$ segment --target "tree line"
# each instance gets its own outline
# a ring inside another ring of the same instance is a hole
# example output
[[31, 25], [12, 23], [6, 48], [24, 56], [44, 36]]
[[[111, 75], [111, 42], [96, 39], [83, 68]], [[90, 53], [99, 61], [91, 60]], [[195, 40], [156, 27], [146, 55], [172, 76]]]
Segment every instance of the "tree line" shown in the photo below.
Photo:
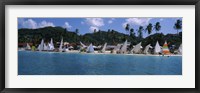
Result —
[[[170, 42], [171, 47], [172, 45], [179, 46], [182, 42], [182, 32], [177, 32], [182, 29], [182, 22], [181, 20], [177, 20], [174, 24], [174, 27], [172, 28], [176, 29], [177, 33], [178, 34], [169, 34], [165, 35], [161, 33], [158, 33], [161, 29], [161, 25], [160, 22], [156, 22], [154, 26], [152, 23], [149, 23], [146, 27], [142, 26], [139, 26], [139, 28], [135, 30], [135, 29], [130, 26], [129, 24], [126, 24], [125, 28], [126, 34], [120, 32], [113, 29], [109, 29], [106, 31], [101, 30], [97, 31], [96, 30], [92, 33], [87, 33], [83, 35], [79, 34], [79, 29], [75, 29], [75, 31], [69, 31], [68, 29], [60, 27], [49, 27], [34, 29], [25, 29], [27, 28], [18, 29], [18, 42], [21, 43], [29, 43], [27, 42], [35, 43], [36, 45], [40, 43], [43, 38], [45, 41], [46, 42], [50, 42], [50, 39], [53, 38], [54, 42], [55, 43], [60, 41], [62, 37], [65, 42], [79, 44], [80, 41], [86, 44], [88, 44], [92, 43], [95, 45], [103, 45], [106, 41], [108, 44], [115, 45], [119, 43], [123, 43], [126, 39], [127, 40], [132, 44], [130, 45], [134, 45], [140, 42], [142, 42], [142, 46], [146, 46], [148, 44], [152, 44], [150, 45], [154, 46], [157, 40], [162, 44], [166, 39], [169, 43]], [[143, 32], [148, 33], [148, 36], [145, 38], [143, 38]], [[152, 35], [152, 31], [155, 31], [156, 33]], [[136, 32], [137, 34], [137, 35], [135, 34]]]

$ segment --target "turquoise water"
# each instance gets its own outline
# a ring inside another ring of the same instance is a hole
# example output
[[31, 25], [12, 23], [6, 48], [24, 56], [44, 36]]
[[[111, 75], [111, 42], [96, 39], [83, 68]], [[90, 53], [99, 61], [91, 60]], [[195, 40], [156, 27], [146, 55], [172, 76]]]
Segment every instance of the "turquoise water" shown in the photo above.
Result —
[[64, 53], [42, 52], [20, 51], [18, 51], [18, 74], [21, 75], [182, 75], [182, 56], [169, 56], [171, 57], [163, 56], [146, 56], [132, 55], [110, 54], [95, 54], [73, 53]]

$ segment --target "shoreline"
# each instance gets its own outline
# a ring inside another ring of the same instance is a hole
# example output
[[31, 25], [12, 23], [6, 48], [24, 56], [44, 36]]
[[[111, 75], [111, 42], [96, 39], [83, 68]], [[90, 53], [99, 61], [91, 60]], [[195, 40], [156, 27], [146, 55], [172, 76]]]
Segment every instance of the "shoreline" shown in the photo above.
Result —
[[137, 56], [169, 56], [167, 57], [172, 56], [183, 56], [181, 55], [173, 55], [175, 54], [169, 55], [162, 55], [148, 54], [116, 54], [105, 52], [107, 53], [98, 53], [98, 51], [96, 51], [93, 53], [79, 52], [81, 51], [75, 50], [74, 50], [66, 52], [62, 52], [48, 51], [33, 51], [21, 50], [17, 50], [20, 51], [32, 52], [36, 52], [47, 53], [67, 53], [80, 54], [95, 54], [100, 55], [104, 54], [109, 55], [128, 55], [132, 56], [130, 55]]

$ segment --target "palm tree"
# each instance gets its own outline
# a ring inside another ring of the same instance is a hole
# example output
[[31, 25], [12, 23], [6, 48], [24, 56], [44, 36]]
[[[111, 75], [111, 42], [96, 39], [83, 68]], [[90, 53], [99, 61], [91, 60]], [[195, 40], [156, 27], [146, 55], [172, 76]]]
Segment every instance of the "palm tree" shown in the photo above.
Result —
[[152, 32], [153, 27], [151, 23], [149, 23], [145, 30], [146, 31], [148, 31], [149, 36]]
[[176, 29], [177, 31], [177, 36], [178, 34], [178, 30], [183, 29], [182, 28], [182, 21], [178, 19], [174, 25], [174, 29]]
[[130, 28], [130, 25], [128, 24], [126, 24], [125, 30], [128, 32]]
[[76, 29], [75, 32], [78, 36], [79, 33], [79, 29]]
[[154, 28], [157, 34], [158, 30], [159, 32], [161, 28], [160, 22], [156, 22], [156, 26], [155, 24]]
[[135, 37], [134, 29], [132, 27], [130, 30], [130, 37], [134, 37], [133, 38]]
[[94, 31], [95, 34], [97, 32], [95, 28]]
[[110, 32], [110, 29], [108, 29], [108, 32]]
[[[76, 28], [75, 33], [78, 35], [79, 31], [79, 29], [77, 29]], [[76, 43], [78, 40], [78, 36], [76, 36], [75, 35], [76, 39]]]
[[144, 30], [143, 27], [144, 26], [139, 26], [138, 32], [138, 36], [139, 38], [143, 38], [143, 34], [142, 31]]
[[130, 30], [130, 35], [133, 34], [134, 30], [132, 27]]

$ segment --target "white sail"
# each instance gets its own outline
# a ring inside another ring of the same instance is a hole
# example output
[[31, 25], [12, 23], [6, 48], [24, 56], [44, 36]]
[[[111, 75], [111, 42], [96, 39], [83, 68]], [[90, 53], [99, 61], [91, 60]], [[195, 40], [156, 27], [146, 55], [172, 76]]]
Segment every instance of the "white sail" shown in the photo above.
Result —
[[126, 53], [127, 51], [127, 40], [126, 40], [123, 45], [120, 51], [120, 53]]
[[141, 46], [141, 42], [137, 44], [131, 51], [131, 53], [139, 53], [140, 52], [142, 47]]
[[150, 46], [150, 44], [146, 46], [143, 52], [145, 54], [149, 54], [149, 51], [148, 53], [149, 49], [149, 48], [153, 48]]
[[106, 50], [107, 43], [105, 43], [101, 51], [103, 52], [101, 53], [105, 53], [105, 48]]
[[51, 48], [51, 44], [49, 42], [47, 45], [47, 50], [50, 51], [52, 50], [49, 48]]
[[117, 44], [117, 47], [116, 45], [112, 51], [113, 54], [115, 54], [120, 51], [121, 44]]
[[88, 46], [87, 51], [87, 53], [94, 53], [94, 49], [92, 43]]
[[154, 54], [159, 54], [161, 52], [161, 48], [157, 40], [154, 51]]
[[40, 43], [37, 48], [37, 50], [40, 50]]
[[83, 48], [88, 47], [85, 45], [80, 41], [80, 45], [81, 44]]
[[115, 51], [119, 51], [121, 46], [122, 45], [118, 44], [117, 45], [114, 49]]
[[26, 49], [30, 50], [31, 48], [29, 44], [27, 42]]
[[53, 39], [51, 37], [51, 41], [49, 45], [49, 50], [54, 50], [55, 48], [53, 43]]
[[59, 48], [59, 52], [62, 52], [63, 50], [62, 46], [63, 48], [63, 39], [62, 37]]
[[44, 43], [44, 49], [42, 50], [46, 50], [44, 51], [48, 50], [48, 46]]
[[39, 51], [45, 50], [44, 49], [44, 41], [43, 38], [40, 45], [39, 44], [40, 48], [39, 46]]
[[180, 45], [178, 50], [179, 54], [182, 54], [182, 44]]

